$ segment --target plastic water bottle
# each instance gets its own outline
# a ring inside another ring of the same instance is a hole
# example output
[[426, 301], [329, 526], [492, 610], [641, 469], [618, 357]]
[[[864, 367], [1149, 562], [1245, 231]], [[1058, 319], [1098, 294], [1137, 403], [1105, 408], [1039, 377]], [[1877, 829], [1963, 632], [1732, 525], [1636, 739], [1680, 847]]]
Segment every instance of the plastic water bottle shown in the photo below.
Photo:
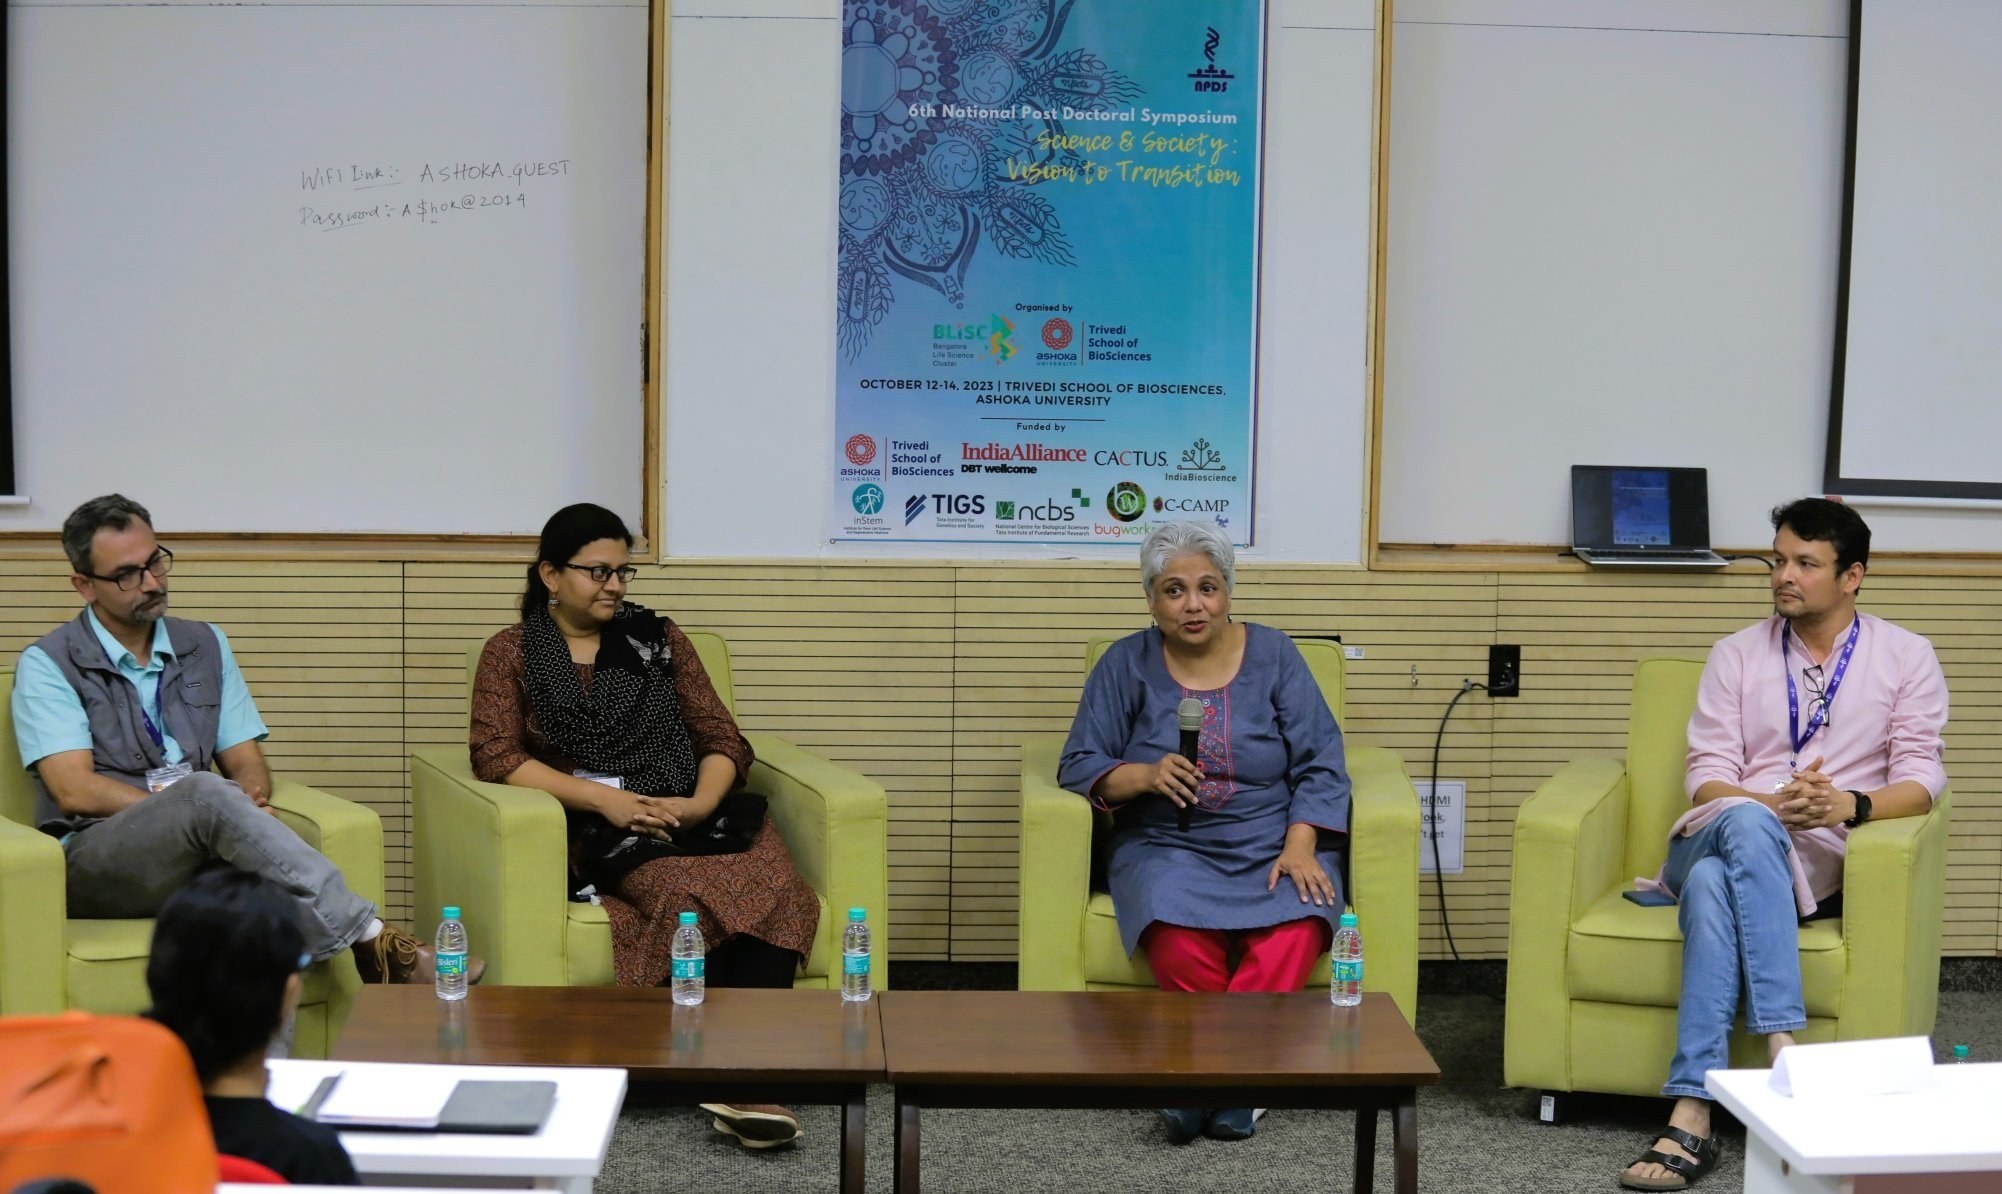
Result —
[[1955, 1064], [1967, 1064], [1970, 1059], [1970, 1047], [1965, 1044], [1958, 1044], [1952, 1047], [1952, 1056]]
[[1353, 913], [1343, 913], [1333, 939], [1331, 951], [1331, 1002], [1336, 1006], [1358, 1006], [1362, 1000], [1362, 984], [1364, 969], [1363, 943], [1357, 925], [1357, 916]]
[[865, 908], [850, 908], [842, 942], [843, 956], [842, 992], [844, 1000], [858, 1002], [870, 1000], [872, 994], [871, 979], [871, 935], [865, 919]]
[[686, 911], [679, 913], [679, 925], [672, 939], [671, 954], [671, 995], [674, 1003], [686, 1006], [702, 1004], [705, 996], [705, 945], [697, 923], [697, 912]]
[[468, 935], [460, 919], [461, 911], [458, 906], [445, 906], [434, 940], [435, 964], [435, 993], [440, 1000], [459, 1001], [467, 997], [466, 969], [468, 949]]

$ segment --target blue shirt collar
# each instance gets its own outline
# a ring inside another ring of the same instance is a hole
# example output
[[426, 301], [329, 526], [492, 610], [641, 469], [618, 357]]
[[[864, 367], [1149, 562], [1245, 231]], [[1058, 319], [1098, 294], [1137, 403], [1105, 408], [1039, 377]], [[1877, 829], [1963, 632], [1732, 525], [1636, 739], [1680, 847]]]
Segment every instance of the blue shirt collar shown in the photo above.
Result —
[[164, 660], [176, 657], [164, 619], [156, 621], [150, 657], [143, 666], [128, 649], [109, 633], [95, 614], [94, 608], [86, 607], [86, 614], [89, 625], [103, 648], [108, 659], [119, 669], [136, 672], [143, 672], [156, 666], [164, 668]]

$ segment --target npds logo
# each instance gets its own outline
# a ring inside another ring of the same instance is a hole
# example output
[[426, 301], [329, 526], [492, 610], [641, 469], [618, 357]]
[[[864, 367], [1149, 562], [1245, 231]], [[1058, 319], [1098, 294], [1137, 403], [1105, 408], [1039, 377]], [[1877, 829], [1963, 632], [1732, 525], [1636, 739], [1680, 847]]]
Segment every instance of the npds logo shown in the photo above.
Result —
[[1206, 38], [1203, 50], [1206, 64], [1186, 76], [1193, 80], [1192, 90], [1199, 93], [1224, 93], [1235, 76], [1216, 65], [1216, 53], [1221, 41], [1221, 35], [1214, 27], [1206, 28]]
[[884, 506], [885, 495], [882, 487], [872, 482], [857, 486], [852, 492], [851, 503], [855, 512], [861, 515], [870, 516], [879, 514]]
[[844, 447], [846, 457], [854, 466], [866, 466], [875, 459], [877, 452], [877, 444], [871, 436], [858, 433], [847, 440]]

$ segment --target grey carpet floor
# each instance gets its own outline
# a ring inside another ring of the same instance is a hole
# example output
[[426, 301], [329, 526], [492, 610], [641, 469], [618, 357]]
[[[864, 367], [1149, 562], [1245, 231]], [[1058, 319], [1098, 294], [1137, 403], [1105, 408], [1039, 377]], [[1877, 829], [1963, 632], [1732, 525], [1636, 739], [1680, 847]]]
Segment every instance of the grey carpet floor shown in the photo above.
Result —
[[[1353, 1114], [1273, 1111], [1249, 1142], [1170, 1145], [1152, 1112], [931, 1111], [924, 1115], [924, 1189], [944, 1194], [1086, 1194], [1096, 1191], [1229, 1191], [1233, 1194], [1284, 1194], [1351, 1189]], [[1536, 1122], [1529, 1093], [1501, 1087], [1502, 1004], [1486, 995], [1424, 995], [1417, 1030], [1445, 1074], [1443, 1085], [1420, 1092], [1420, 1188], [1428, 1194], [1615, 1190], [1614, 1173], [1637, 1154], [1665, 1117], [1666, 1100], [1575, 1097], [1558, 1127]], [[692, 1108], [664, 1105], [641, 1091], [630, 1097], [596, 1188], [602, 1194], [662, 1194], [686, 1192], [835, 1192], [838, 1126], [833, 1108], [800, 1108], [805, 1132], [797, 1146], [754, 1155], [710, 1129], [707, 1115]], [[1968, 1043], [1976, 1060], [2002, 1060], [2002, 997], [1986, 992], [1948, 991], [1942, 992], [1935, 1041], [1944, 1053], [1953, 1043]], [[891, 1190], [891, 1106], [888, 1087], [871, 1090], [867, 1171], [870, 1191]], [[1742, 1129], [1724, 1123], [1725, 1158], [1701, 1188], [1719, 1194], [1742, 1189]], [[1378, 1126], [1377, 1191], [1391, 1191], [1389, 1124], [1384, 1118]]]

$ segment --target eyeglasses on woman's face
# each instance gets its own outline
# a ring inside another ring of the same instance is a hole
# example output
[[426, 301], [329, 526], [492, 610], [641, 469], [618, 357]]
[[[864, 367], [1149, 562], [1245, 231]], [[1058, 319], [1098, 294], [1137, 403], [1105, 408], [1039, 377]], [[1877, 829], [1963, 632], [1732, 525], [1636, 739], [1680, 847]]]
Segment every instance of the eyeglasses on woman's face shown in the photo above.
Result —
[[581, 572], [589, 576], [592, 581], [600, 585], [606, 584], [615, 577], [623, 584], [630, 584], [637, 576], [639, 568], [629, 565], [614, 567], [602, 564], [588, 564], [564, 563], [560, 567]]

